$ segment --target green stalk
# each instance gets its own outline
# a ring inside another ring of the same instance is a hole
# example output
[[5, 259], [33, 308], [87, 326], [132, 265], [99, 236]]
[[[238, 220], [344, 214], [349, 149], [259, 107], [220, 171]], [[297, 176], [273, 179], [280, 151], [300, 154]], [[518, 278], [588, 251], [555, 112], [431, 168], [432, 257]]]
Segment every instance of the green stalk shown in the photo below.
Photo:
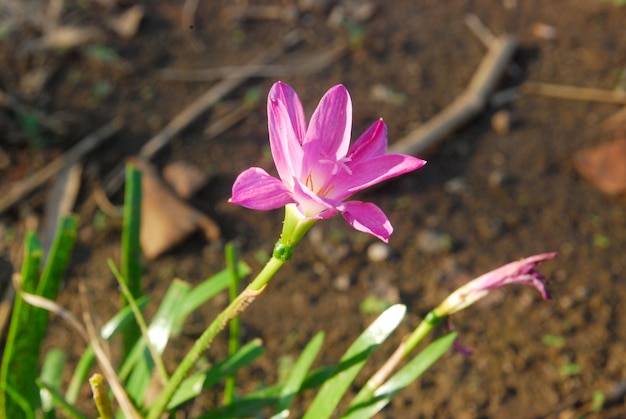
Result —
[[[124, 203], [124, 214], [123, 221], [121, 263], [121, 275], [133, 298], [137, 299], [141, 297], [141, 253], [140, 238], [142, 187], [142, 173], [130, 163], [126, 167], [126, 181]], [[126, 358], [141, 335], [140, 328], [135, 322], [131, 322], [123, 329], [122, 334], [123, 358]], [[129, 301], [122, 295], [122, 307], [126, 306]]]
[[[233, 302], [237, 298], [240, 278], [237, 268], [237, 259], [235, 247], [229, 243], [226, 247], [226, 261], [228, 270], [230, 274], [229, 293], [229, 301]], [[240, 329], [239, 318], [235, 317], [229, 324], [229, 340], [228, 355], [232, 356], [239, 350], [240, 344]], [[236, 382], [235, 373], [226, 378], [223, 402], [225, 406], [233, 402]]]
[[194, 344], [173, 374], [157, 399], [149, 410], [146, 419], [156, 419], [160, 418], [177, 389], [206, 349], [208, 348], [219, 333], [233, 319], [243, 312], [256, 298], [262, 294], [266, 286], [274, 275], [282, 266], [287, 260], [272, 256], [260, 273], [256, 277], [237, 298], [230, 303], [228, 307], [219, 314]]
[[400, 344], [388, 360], [383, 365], [367, 382], [357, 397], [362, 400], [372, 397], [374, 393], [390, 376], [397, 368], [399, 364], [407, 358], [430, 332], [445, 318], [439, 316], [433, 311], [429, 312], [415, 330], [404, 340]]

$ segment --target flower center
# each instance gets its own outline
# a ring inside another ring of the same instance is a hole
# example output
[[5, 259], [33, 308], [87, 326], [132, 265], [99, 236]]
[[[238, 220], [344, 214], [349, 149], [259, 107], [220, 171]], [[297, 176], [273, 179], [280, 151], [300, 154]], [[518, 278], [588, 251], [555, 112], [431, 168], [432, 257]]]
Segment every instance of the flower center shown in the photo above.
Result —
[[326, 197], [334, 188], [334, 184], [332, 184], [333, 176], [337, 175], [341, 170], [345, 171], [348, 175], [352, 175], [352, 170], [347, 165], [352, 159], [348, 157], [344, 157], [336, 161], [329, 159], [319, 159], [319, 164], [326, 165], [328, 164], [332, 166], [330, 174], [327, 178], [323, 186], [317, 190], [315, 189], [313, 177], [313, 173], [309, 172], [305, 181], [305, 185], [319, 196]]

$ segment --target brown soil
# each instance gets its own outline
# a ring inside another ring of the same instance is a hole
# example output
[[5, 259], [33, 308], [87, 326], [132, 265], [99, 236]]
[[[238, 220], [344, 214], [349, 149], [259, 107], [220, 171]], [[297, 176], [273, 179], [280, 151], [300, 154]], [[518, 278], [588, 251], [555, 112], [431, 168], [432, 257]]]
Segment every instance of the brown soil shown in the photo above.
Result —
[[[558, 249], [560, 257], [541, 268], [550, 278], [554, 303], [545, 303], [532, 289], [510, 288], [453, 317], [464, 343], [475, 350], [470, 358], [449, 352], [438, 364], [398, 396], [379, 417], [505, 418], [582, 417], [595, 391], [609, 395], [626, 377], [625, 271], [626, 213], [623, 198], [606, 196], [575, 173], [570, 157], [578, 150], [607, 140], [600, 123], [620, 108], [614, 105], [523, 96], [505, 106], [512, 118], [510, 133], [498, 134], [490, 127], [492, 108], [460, 130], [430, 156], [425, 168], [360, 196], [364, 200], [374, 201], [386, 211], [396, 230], [389, 243], [393, 254], [383, 262], [371, 262], [365, 253], [374, 240], [354, 231], [339, 217], [318, 224], [262, 297], [242, 317], [245, 339], [262, 338], [268, 354], [238, 376], [243, 390], [275, 382], [279, 357], [294, 356], [318, 330], [328, 333], [318, 365], [334, 362], [374, 316], [358, 308], [368, 295], [407, 305], [410, 313], [399, 332], [408, 333], [424, 314], [464, 280], [524, 256]], [[213, 82], [165, 81], [156, 73], [163, 68], [205, 68], [245, 64], [298, 27], [305, 42], [277, 61], [288, 64], [322, 52], [339, 39], [361, 36], [347, 54], [319, 73], [279, 76], [297, 90], [309, 115], [326, 89], [339, 82], [347, 86], [353, 98], [355, 136], [379, 116], [388, 123], [390, 144], [433, 116], [462, 92], [486, 50], [464, 25], [464, 15], [475, 12], [493, 32], [518, 34], [521, 46], [503, 88], [528, 80], [611, 89], [624, 79], [626, 8], [597, 0], [565, 0], [560, 2], [475, 0], [373, 2], [375, 13], [364, 23], [348, 12], [348, 25], [330, 28], [326, 8], [302, 13], [297, 20], [233, 19], [229, 1], [200, 2], [192, 28], [181, 26], [182, 0], [150, 1], [137, 35], [125, 41], [108, 31], [100, 44], [111, 48], [125, 61], [102, 62], [75, 50], [63, 53], [28, 49], [29, 42], [38, 37], [36, 24], [25, 25], [0, 44], [0, 87], [45, 112], [67, 119], [73, 129], [66, 137], [44, 135], [41, 147], [29, 142], [12, 111], [0, 110], [1, 148], [9, 154], [12, 164], [0, 171], [3, 190], [115, 116], [124, 118], [124, 131], [87, 160], [92, 175], [81, 196], [87, 196], [94, 179], [104, 179], [112, 166], [134, 152]], [[269, 253], [278, 236], [283, 212], [260, 213], [226, 204], [235, 175], [252, 165], [273, 169], [268, 151], [264, 100], [244, 121], [210, 141], [203, 133], [205, 125], [256, 86], [264, 97], [277, 77], [254, 78], [230, 94], [218, 107], [178, 136], [157, 158], [157, 165], [180, 159], [211, 169], [215, 175], [209, 185], [191, 202], [218, 221], [225, 241], [236, 241], [245, 260], [258, 270], [257, 252]], [[100, 319], [105, 319], [118, 309], [118, 292], [105, 260], [119, 257], [119, 227], [112, 222], [103, 230], [95, 229], [91, 215], [84, 219], [76, 256], [59, 302], [77, 311], [77, 282], [86, 281]], [[159, 298], [175, 276], [195, 284], [223, 267], [222, 243], [208, 243], [199, 235], [145, 267], [145, 292]], [[69, 2], [62, 16], [63, 24], [103, 26], [104, 18], [122, 11], [129, 1], [110, 10], [91, 2]], [[167, 359], [172, 366], [225, 301], [203, 307], [168, 350]], [[68, 349], [70, 364], [84, 349], [61, 320], [54, 319], [46, 346]], [[29, 97], [20, 85], [27, 72], [42, 68], [53, 69], [52, 76], [40, 91]], [[374, 101], [371, 87], [380, 84], [404, 96], [404, 104]], [[19, 225], [29, 207], [38, 210], [41, 197], [36, 196], [27, 204], [3, 217], [3, 226]], [[4, 242], [0, 276], [8, 279], [18, 241]], [[624, 397], [617, 397], [601, 412], [602, 418], [626, 417]], [[367, 364], [365, 373], [373, 371], [398, 341], [400, 333]], [[532, 26], [539, 21], [557, 29], [554, 39], [536, 38]], [[212, 362], [224, 355], [225, 347], [221, 339], [205, 356]], [[442, 237], [452, 245], [432, 249], [421, 240], [430, 231], [436, 244]], [[563, 346], [546, 345], [545, 336], [563, 337]], [[211, 405], [220, 396], [211, 394], [204, 403]], [[32, 1], [32, 8], [45, 12], [44, 5]], [[87, 387], [83, 406], [90, 406]], [[294, 412], [300, 416], [304, 402]]]

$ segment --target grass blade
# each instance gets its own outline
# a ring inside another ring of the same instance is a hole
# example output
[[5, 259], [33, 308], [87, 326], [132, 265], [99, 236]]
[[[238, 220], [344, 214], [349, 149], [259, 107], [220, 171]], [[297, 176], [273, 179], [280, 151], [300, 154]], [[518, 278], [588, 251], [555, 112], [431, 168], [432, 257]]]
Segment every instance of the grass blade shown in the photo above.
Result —
[[[141, 253], [140, 238], [142, 187], [142, 173], [131, 164], [126, 165], [126, 178], [123, 225], [121, 249], [121, 261], [120, 266], [122, 279], [135, 300], [141, 296]], [[141, 335], [139, 328], [136, 323], [132, 322], [123, 329], [122, 345], [123, 349], [122, 360], [126, 357]], [[128, 303], [126, 298], [122, 295], [122, 305], [124, 306]]]
[[391, 307], [384, 312], [359, 336], [342, 357], [332, 377], [324, 383], [306, 413], [303, 419], [324, 419], [330, 417], [346, 391], [374, 349], [380, 345], [398, 325], [406, 313], [406, 306], [397, 304]]
[[457, 333], [453, 332], [439, 338], [430, 344], [381, 386], [373, 392], [364, 387], [351, 403], [350, 407], [342, 419], [355, 419], [370, 418], [387, 405], [393, 396], [418, 378], [444, 354], [454, 342]]
[[[180, 317], [175, 329], [177, 333], [182, 329], [182, 323], [189, 314], [216, 295], [229, 287], [231, 275], [231, 271], [227, 268], [205, 280], [190, 291], [180, 309]], [[237, 270], [241, 279], [250, 273], [250, 269], [248, 265], [240, 261], [237, 265]]]
[[275, 414], [273, 418], [281, 418], [288, 414], [288, 409], [294, 397], [300, 390], [310, 368], [321, 348], [324, 340], [324, 333], [320, 332], [309, 342], [294, 365], [293, 368], [284, 384], [275, 410]]
[[[32, 313], [38, 309], [24, 302], [21, 296], [18, 292], [15, 297], [11, 321], [0, 369], [0, 417], [15, 418], [22, 418], [29, 415], [25, 413], [24, 408], [33, 408], [39, 405], [40, 401], [37, 387], [35, 382], [39, 355], [40, 342], [38, 342], [39, 334], [31, 325]], [[25, 238], [24, 247], [24, 257], [21, 275], [21, 287], [23, 291], [35, 294], [40, 272], [40, 268], [43, 252], [39, 240], [34, 232], [28, 232]], [[10, 395], [18, 396], [18, 400]]]
[[[157, 354], [162, 354], [169, 339], [181, 306], [190, 288], [188, 284], [177, 280], [172, 283], [164, 297], [148, 328], [148, 340]], [[120, 378], [124, 376], [124, 370], [132, 369], [132, 371], [125, 386], [131, 399], [140, 406], [143, 401], [143, 397], [152, 377], [155, 362], [144, 341], [140, 340], [131, 352], [121, 369]]]
[[58, 391], [62, 384], [62, 374], [66, 356], [65, 357], [65, 352], [59, 349], [52, 349], [46, 355], [42, 366], [41, 375], [41, 382], [45, 384], [46, 388], [40, 388], [40, 393], [44, 418], [53, 419], [56, 417], [55, 410], [55, 406], [51, 393], [46, 389], [49, 388]]
[[[87, 347], [76, 366], [65, 395], [65, 400], [71, 404], [75, 404], [78, 398], [82, 386], [87, 384], [87, 378], [91, 368], [94, 364], [96, 359], [93, 349], [89, 346]], [[113, 336], [134, 318], [131, 308], [127, 305], [115, 315], [101, 328], [100, 333], [102, 339], [108, 340]], [[150, 298], [144, 296], [137, 300], [138, 307], [143, 310], [150, 301]]]
[[38, 379], [37, 384], [41, 391], [45, 391], [49, 394], [51, 399], [56, 406], [62, 410], [65, 416], [64, 417], [75, 419], [88, 419], [88, 417], [77, 410], [74, 406], [65, 399], [63, 397], [58, 390], [48, 385], [42, 381]]
[[183, 381], [167, 406], [168, 410], [172, 409], [185, 402], [199, 395], [207, 388], [213, 385], [247, 365], [263, 354], [264, 352], [260, 339], [255, 339], [245, 345], [235, 354], [223, 361], [216, 364], [207, 371], [193, 375]]

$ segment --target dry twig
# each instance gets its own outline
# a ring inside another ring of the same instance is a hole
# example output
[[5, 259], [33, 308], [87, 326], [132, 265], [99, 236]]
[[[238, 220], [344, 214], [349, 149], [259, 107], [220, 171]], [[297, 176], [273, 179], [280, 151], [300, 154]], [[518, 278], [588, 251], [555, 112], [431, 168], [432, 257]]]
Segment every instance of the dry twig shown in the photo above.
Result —
[[553, 84], [528, 81], [523, 84], [520, 88], [521, 94], [543, 96], [548, 97], [574, 100], [598, 102], [618, 104], [626, 104], [626, 90], [609, 90]]
[[[228, 78], [213, 86], [188, 106], [173, 119], [154, 137], [144, 144], [139, 153], [139, 157], [149, 161], [155, 154], [170, 142], [173, 138], [226, 95], [239, 86], [247, 79], [254, 76], [256, 72], [255, 65], [263, 64], [275, 59], [287, 48], [292, 46], [302, 40], [298, 32], [291, 32], [278, 46], [273, 48], [252, 60], [252, 68], [244, 67]], [[105, 184], [105, 190], [109, 195], [117, 191], [123, 183], [124, 170], [120, 165], [111, 175]]]
[[93, 150], [105, 140], [118, 132], [122, 125], [120, 119], [115, 119], [89, 135], [65, 153], [31, 176], [15, 183], [4, 196], [0, 197], [0, 214], [22, 199], [31, 192], [64, 169], [80, 161], [84, 155]]
[[390, 147], [390, 152], [406, 154], [422, 154], [436, 144], [461, 125], [477, 115], [483, 110], [487, 103], [489, 95], [506, 69], [517, 46], [517, 40], [511, 35], [503, 35], [494, 39], [486, 55], [483, 59], [465, 91], [446, 108], [427, 122], [413, 131]]

